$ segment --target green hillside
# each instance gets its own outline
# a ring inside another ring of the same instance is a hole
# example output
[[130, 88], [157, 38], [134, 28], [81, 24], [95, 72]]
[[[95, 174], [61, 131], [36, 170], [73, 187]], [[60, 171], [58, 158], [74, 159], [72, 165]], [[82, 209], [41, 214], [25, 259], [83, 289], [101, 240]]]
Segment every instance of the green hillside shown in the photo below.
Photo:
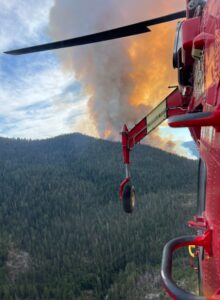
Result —
[[[0, 138], [0, 300], [40, 300], [52, 300], [95, 299], [118, 300], [165, 299], [161, 291], [159, 273], [162, 249], [166, 241], [174, 237], [187, 232], [186, 222], [195, 213], [196, 193], [197, 162], [189, 160], [146, 146], [139, 145], [132, 153], [132, 174], [137, 196], [137, 207], [132, 215], [127, 215], [123, 212], [119, 198], [119, 184], [124, 178], [124, 168], [122, 162], [120, 144], [96, 139], [78, 134], [74, 134], [41, 141], [29, 141]], [[179, 279], [186, 261], [182, 256], [177, 261], [181, 263], [176, 272]], [[187, 277], [191, 278], [192, 271], [188, 270]]]

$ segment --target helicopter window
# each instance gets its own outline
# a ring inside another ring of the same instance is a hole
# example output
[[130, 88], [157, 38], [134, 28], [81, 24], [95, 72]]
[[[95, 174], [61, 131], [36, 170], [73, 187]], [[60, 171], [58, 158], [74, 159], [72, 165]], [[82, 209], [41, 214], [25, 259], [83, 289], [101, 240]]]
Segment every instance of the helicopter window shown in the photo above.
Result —
[[183, 55], [185, 55], [184, 48], [183, 50], [182, 33], [182, 28], [183, 22], [178, 22], [176, 30], [175, 43], [174, 42], [173, 61], [173, 67], [177, 69], [178, 69], [178, 81], [180, 86], [192, 86], [192, 65], [187, 65], [183, 63]]
[[197, 206], [197, 213], [200, 217], [201, 216], [205, 209], [206, 188], [206, 166], [205, 162], [201, 159], [199, 161], [198, 181], [198, 185]]
[[189, 66], [185, 68], [183, 67], [179, 67], [178, 70], [178, 79], [179, 85], [183, 87], [187, 86], [192, 87], [192, 68], [193, 67]]
[[177, 23], [176, 32], [174, 45], [173, 58], [173, 66], [174, 68], [178, 68], [179, 66], [180, 53], [182, 46], [182, 36], [181, 32], [182, 22], [179, 22]]
[[190, 2], [189, 0], [188, 6], [189, 14], [189, 18], [194, 18], [192, 17], [200, 16], [202, 14], [203, 8], [207, 2], [207, 0], [191, 0]]

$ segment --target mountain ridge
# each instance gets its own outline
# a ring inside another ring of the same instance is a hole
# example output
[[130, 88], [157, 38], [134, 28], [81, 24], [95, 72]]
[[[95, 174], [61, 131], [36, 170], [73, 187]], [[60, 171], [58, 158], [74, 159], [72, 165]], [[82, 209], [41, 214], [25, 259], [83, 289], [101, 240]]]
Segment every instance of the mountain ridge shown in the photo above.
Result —
[[[119, 198], [119, 184], [124, 178], [124, 167], [122, 161], [121, 144], [84, 136], [80, 134], [72, 134], [46, 140], [34, 141], [17, 139], [15, 140], [0, 138], [0, 241], [1, 245], [0, 250], [0, 300], [22, 299], [40, 300], [104, 299], [107, 295], [109, 300], [134, 300], [144, 299], [146, 294], [164, 295], [158, 285], [158, 273], [163, 245], [168, 239], [186, 232], [185, 223], [195, 210], [196, 172], [197, 162], [193, 161], [143, 145], [138, 145], [132, 153], [131, 172], [137, 193], [137, 206], [132, 216], [124, 215]], [[19, 255], [29, 262], [28, 267], [12, 275], [8, 262], [15, 262]], [[144, 274], [156, 282], [149, 285], [141, 284]]]

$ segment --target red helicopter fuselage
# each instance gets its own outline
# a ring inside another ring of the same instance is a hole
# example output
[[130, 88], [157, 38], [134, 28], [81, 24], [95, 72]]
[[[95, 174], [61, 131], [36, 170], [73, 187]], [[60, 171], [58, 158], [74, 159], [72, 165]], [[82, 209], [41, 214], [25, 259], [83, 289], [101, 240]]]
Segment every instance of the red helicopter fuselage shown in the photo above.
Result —
[[218, 299], [217, 296], [220, 291], [220, 2], [215, 0], [209, 0], [204, 6], [201, 12], [198, 12], [198, 16], [183, 21], [182, 26], [182, 59], [183, 69], [190, 73], [185, 75], [189, 85], [190, 94], [187, 112], [182, 119], [177, 117], [170, 120], [169, 124], [174, 127], [189, 127], [193, 138], [198, 147], [201, 159], [199, 169], [198, 194], [198, 215], [193, 222], [189, 222], [190, 226], [195, 227], [198, 235], [203, 235], [209, 231], [211, 238], [209, 246], [209, 252], [200, 248], [200, 268], [202, 283], [202, 288], [204, 295], [209, 299]]
[[[128, 206], [128, 196], [132, 196], [133, 190], [126, 190], [126, 186], [130, 184], [129, 159], [130, 150], [164, 120], [168, 118], [168, 122], [171, 127], [188, 127], [200, 153], [198, 188], [198, 197], [197, 214], [192, 221], [188, 222], [189, 226], [196, 229], [196, 235], [179, 237], [169, 242], [164, 248], [161, 271], [162, 279], [166, 289], [173, 299], [187, 300], [194, 299], [220, 299], [220, 4], [220, 0], [196, 1], [186, 0], [186, 19], [178, 23], [177, 27], [173, 57], [173, 65], [178, 71], [178, 87], [151, 113], [143, 119], [129, 131], [125, 124], [122, 134], [122, 141], [124, 161], [126, 168], [126, 178], [120, 188], [120, 194], [126, 212], [132, 212], [133, 206]], [[196, 245], [199, 259], [199, 268], [201, 283], [200, 296], [195, 296], [177, 287], [172, 277], [172, 255], [175, 250], [191, 245]]]
[[[212, 118], [208, 126], [202, 126], [202, 119], [200, 126], [192, 127], [191, 131], [194, 139], [198, 146], [200, 152], [201, 160], [199, 172], [198, 210], [198, 215], [203, 217], [203, 222], [206, 224], [203, 230], [210, 230], [212, 235], [211, 246], [211, 253], [210, 257], [204, 250], [204, 255], [200, 256], [201, 271], [202, 277], [202, 287], [204, 295], [209, 297], [214, 295], [213, 299], [218, 299], [217, 295], [220, 291], [220, 2], [215, 0], [210, 0], [204, 8], [199, 28], [201, 39], [197, 37], [198, 46], [202, 51], [200, 60], [196, 61], [194, 65], [194, 95], [190, 102], [190, 108], [192, 112], [199, 109], [203, 112], [207, 112], [212, 113], [205, 118]], [[213, 117], [215, 113], [216, 115], [215, 120]]]

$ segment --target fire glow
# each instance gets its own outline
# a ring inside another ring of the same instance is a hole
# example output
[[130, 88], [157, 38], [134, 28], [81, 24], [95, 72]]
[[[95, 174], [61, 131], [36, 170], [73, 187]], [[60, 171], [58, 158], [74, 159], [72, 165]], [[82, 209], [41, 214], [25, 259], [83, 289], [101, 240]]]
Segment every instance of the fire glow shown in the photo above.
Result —
[[[91, 125], [89, 134], [98, 133], [99, 137], [117, 140], [121, 137], [119, 133], [124, 123], [131, 127], [143, 117], [170, 93], [167, 86], [176, 84], [177, 78], [176, 74], [172, 68], [172, 56], [176, 22], [172, 22], [159, 26], [153, 26], [150, 33], [142, 35], [99, 44], [86, 46], [79, 48], [61, 51], [61, 56], [64, 66], [73, 68], [76, 77], [83, 85], [85, 93], [89, 94], [88, 109]], [[168, 5], [166, 0], [157, 0], [156, 2], [140, 0], [136, 3], [131, 0], [122, 1], [110, 0], [105, 6], [101, 0], [89, 1], [85, 0], [79, 1], [64, 0], [65, 4], [60, 0], [56, 0], [51, 13], [50, 31], [53, 38], [57, 39], [86, 34], [140, 21], [169, 13], [173, 11], [183, 9], [185, 1], [170, 1]], [[158, 129], [146, 138], [146, 143], [174, 153], [180, 153], [180, 147], [169, 139], [161, 138]], [[82, 122], [77, 128], [83, 127]]]

